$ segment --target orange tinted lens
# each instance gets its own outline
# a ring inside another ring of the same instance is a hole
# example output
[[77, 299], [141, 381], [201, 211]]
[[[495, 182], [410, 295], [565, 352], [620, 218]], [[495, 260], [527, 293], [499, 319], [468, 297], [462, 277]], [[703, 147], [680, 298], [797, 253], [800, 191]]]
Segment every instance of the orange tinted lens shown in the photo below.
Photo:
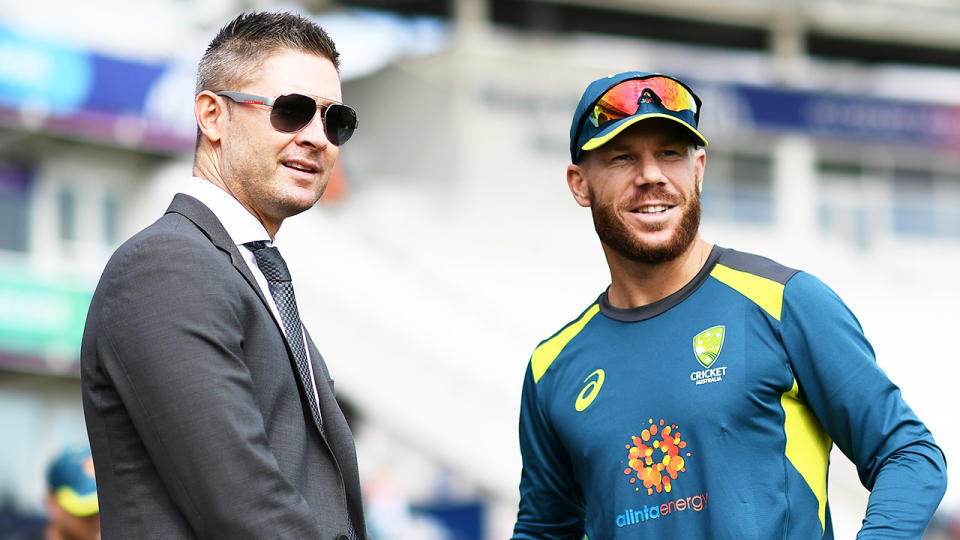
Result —
[[682, 85], [674, 80], [662, 77], [658, 77], [638, 82], [642, 82], [650, 81], [648, 87], [660, 98], [664, 107], [670, 110], [678, 112], [685, 110], [689, 110], [695, 113], [697, 108], [696, 103], [691, 93]]
[[598, 127], [604, 123], [628, 117], [636, 113], [641, 101], [653, 100], [649, 95], [645, 95], [646, 91], [653, 92], [665, 108], [674, 111], [690, 110], [696, 113], [696, 103], [690, 92], [677, 81], [664, 77], [651, 77], [649, 78], [628, 80], [618, 84], [605, 93], [597, 103], [590, 117], [593, 124]]

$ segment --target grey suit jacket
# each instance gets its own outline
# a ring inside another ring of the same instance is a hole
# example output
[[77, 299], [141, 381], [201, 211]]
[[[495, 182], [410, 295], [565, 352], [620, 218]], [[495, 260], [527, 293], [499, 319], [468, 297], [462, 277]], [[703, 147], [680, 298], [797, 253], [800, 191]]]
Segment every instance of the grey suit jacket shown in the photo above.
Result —
[[196, 199], [178, 194], [163, 217], [122, 245], [108, 262], [89, 309], [81, 350], [83, 405], [95, 464], [103, 539], [241, 538], [366, 539], [354, 440], [333, 395], [333, 386], [320, 353], [308, 336], [323, 422], [322, 432], [312, 419], [288, 344], [241, 254], [213, 213]]

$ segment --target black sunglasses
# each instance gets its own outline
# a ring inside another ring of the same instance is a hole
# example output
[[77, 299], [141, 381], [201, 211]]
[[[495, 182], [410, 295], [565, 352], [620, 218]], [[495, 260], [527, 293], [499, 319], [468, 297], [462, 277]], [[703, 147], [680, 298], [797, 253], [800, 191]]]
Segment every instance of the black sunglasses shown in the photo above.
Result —
[[270, 119], [272, 126], [278, 131], [286, 133], [295, 133], [306, 127], [312, 120], [318, 108], [324, 109], [321, 118], [327, 138], [335, 145], [339, 146], [349, 140], [358, 124], [356, 111], [350, 107], [332, 100], [324, 100], [330, 103], [322, 103], [309, 96], [294, 93], [282, 95], [274, 99], [246, 93], [231, 91], [217, 91], [215, 95], [224, 96], [240, 104], [261, 105], [271, 108]]

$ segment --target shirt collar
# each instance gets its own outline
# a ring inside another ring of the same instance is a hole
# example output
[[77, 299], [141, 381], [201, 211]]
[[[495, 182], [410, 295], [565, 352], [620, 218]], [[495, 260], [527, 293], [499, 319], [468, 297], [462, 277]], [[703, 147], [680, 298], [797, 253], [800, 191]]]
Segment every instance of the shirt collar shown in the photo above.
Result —
[[253, 241], [266, 241], [268, 245], [272, 245], [269, 235], [261, 222], [236, 199], [222, 188], [203, 178], [194, 177], [181, 192], [195, 198], [208, 207], [219, 220], [235, 244], [240, 245]]

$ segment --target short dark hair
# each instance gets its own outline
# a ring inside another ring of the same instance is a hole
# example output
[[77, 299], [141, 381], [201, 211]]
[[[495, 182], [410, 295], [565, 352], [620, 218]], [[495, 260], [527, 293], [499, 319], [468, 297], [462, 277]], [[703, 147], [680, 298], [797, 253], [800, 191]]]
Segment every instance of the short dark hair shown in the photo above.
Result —
[[[322, 27], [303, 16], [287, 12], [245, 12], [226, 24], [211, 41], [198, 65], [195, 97], [205, 90], [215, 91], [239, 89], [250, 80], [272, 54], [284, 49], [313, 54], [331, 61], [339, 72], [339, 54], [333, 41]], [[199, 148], [202, 135], [198, 125], [195, 148]]]
[[309, 19], [297, 14], [286, 12], [245, 12], [226, 24], [211, 41], [199, 63], [195, 96], [205, 90], [216, 91], [228, 89], [238, 89], [251, 78], [269, 56], [283, 49], [287, 49], [316, 55], [330, 60], [339, 72], [339, 56], [334, 43], [324, 29]]

